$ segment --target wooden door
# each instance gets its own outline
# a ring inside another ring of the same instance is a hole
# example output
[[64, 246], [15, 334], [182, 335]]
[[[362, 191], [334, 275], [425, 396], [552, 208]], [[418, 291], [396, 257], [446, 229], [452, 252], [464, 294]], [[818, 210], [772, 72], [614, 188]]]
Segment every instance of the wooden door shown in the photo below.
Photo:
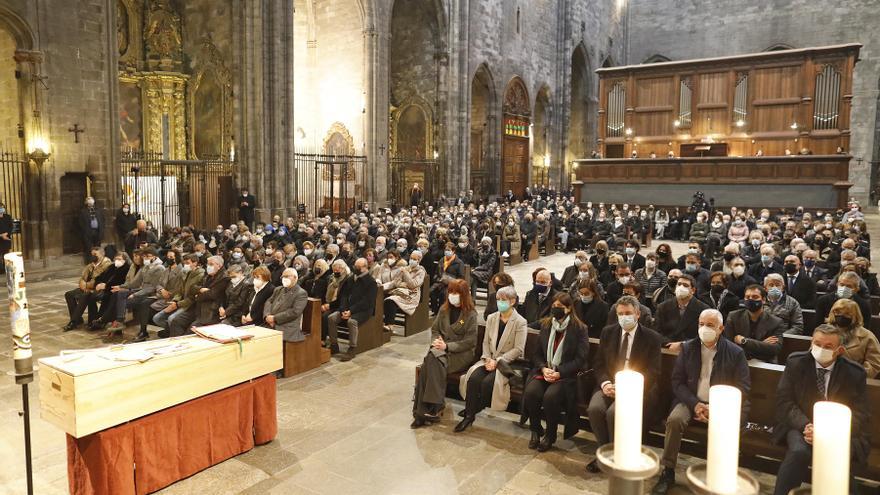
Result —
[[[60, 195], [63, 227], [62, 236], [62, 248], [64, 254], [82, 253], [83, 246], [78, 228], [78, 216], [83, 207], [87, 192], [86, 183], [87, 177], [85, 173], [68, 173], [60, 178]], [[105, 235], [113, 235], [114, 230], [105, 224]], [[105, 222], [113, 223], [113, 218], [105, 215]], [[105, 206], [97, 203], [98, 208]]]
[[506, 194], [508, 190], [512, 190], [517, 197], [522, 197], [527, 186], [528, 174], [529, 146], [529, 140], [526, 138], [520, 138], [512, 136], [504, 136], [504, 142], [503, 153], [502, 194]]

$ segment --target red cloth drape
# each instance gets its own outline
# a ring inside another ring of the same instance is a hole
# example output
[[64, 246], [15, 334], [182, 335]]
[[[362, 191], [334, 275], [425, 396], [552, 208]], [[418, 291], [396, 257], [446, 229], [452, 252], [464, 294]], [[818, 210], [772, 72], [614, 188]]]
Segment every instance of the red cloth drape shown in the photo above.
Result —
[[67, 436], [69, 491], [76, 495], [122, 495], [151, 493], [252, 448], [271, 441], [277, 433], [276, 401], [276, 381], [274, 373], [178, 405], [118, 426], [78, 439]]

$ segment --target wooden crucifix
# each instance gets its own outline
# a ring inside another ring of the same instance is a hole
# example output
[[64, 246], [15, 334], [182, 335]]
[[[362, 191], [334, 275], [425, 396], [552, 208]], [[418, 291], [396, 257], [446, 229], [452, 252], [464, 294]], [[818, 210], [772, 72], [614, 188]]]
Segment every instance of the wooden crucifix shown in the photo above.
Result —
[[75, 137], [75, 143], [80, 143], [80, 137], [78, 136], [86, 130], [84, 128], [80, 128], [78, 124], [74, 124], [74, 126], [73, 127], [68, 129], [68, 131], [74, 133]]

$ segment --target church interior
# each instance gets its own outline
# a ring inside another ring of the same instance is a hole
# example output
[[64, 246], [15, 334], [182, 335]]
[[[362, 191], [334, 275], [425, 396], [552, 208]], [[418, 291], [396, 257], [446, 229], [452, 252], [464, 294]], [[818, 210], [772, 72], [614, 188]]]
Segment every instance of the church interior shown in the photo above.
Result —
[[0, 494], [591, 494], [826, 495], [880, 492], [880, 285], [871, 264], [880, 227], [880, 11], [876, 1], [493, 0], [0, 0], [0, 248], [10, 307], [0, 313], [0, 412]]

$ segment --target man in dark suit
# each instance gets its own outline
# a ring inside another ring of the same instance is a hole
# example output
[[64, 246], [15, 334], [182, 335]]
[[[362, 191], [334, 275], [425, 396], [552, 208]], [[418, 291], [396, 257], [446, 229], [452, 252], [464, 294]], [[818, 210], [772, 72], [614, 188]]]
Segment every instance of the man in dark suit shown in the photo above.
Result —
[[629, 264], [630, 268], [634, 272], [645, 267], [645, 257], [638, 253], [640, 246], [639, 241], [630, 239], [626, 241], [624, 251], [625, 253], [624, 258], [625, 262]]
[[[708, 308], [699, 315], [699, 337], [683, 343], [672, 372], [673, 407], [667, 418], [663, 453], [661, 463], [663, 467], [660, 478], [652, 493], [656, 495], [666, 494], [675, 483], [675, 469], [682, 436], [692, 419], [705, 424], [709, 422], [709, 388], [715, 385], [726, 385], [738, 387], [742, 393], [742, 411], [740, 428], [746, 423], [749, 404], [750, 376], [747, 361], [743, 350], [722, 336], [724, 330], [721, 312]], [[703, 366], [709, 360], [711, 365]]]
[[816, 304], [816, 321], [822, 322], [826, 321], [831, 308], [836, 301], [841, 298], [847, 298], [851, 299], [858, 304], [865, 322], [871, 322], [871, 312], [869, 300], [859, 295], [859, 291], [862, 283], [861, 279], [855, 272], [844, 272], [839, 275], [837, 282], [837, 290], [826, 294], [818, 298]]
[[588, 261], [588, 257], [585, 251], [580, 250], [575, 253], [575, 259], [573, 264], [565, 268], [561, 281], [562, 284], [565, 289], [571, 288], [573, 284], [576, 284], [578, 273], [580, 270], [580, 266]]
[[100, 245], [103, 238], [103, 234], [105, 226], [103, 212], [96, 207], [94, 198], [90, 197], [86, 198], [84, 207], [80, 212], [78, 218], [78, 226], [83, 247], [84, 263], [88, 264], [90, 261], [92, 247]]
[[239, 198], [239, 220], [243, 221], [250, 229], [253, 229], [254, 225], [256, 201], [255, 196], [249, 193], [248, 189], [246, 187], [241, 189], [241, 195]]
[[816, 286], [814, 281], [801, 269], [801, 260], [794, 254], [786, 256], [783, 264], [785, 284], [785, 293], [797, 300], [803, 309], [811, 309], [815, 308], [816, 300]]
[[340, 361], [349, 361], [355, 357], [357, 345], [358, 327], [374, 315], [378, 287], [376, 281], [369, 273], [366, 259], [358, 258], [354, 265], [354, 274], [350, 283], [349, 290], [339, 296], [339, 305], [338, 310], [328, 316], [328, 330], [332, 346], [338, 346], [338, 340], [337, 335], [340, 322], [345, 322], [349, 332], [349, 347], [346, 354], [340, 356]]
[[550, 315], [550, 309], [554, 298], [557, 292], [552, 285], [552, 276], [548, 270], [542, 269], [536, 273], [533, 288], [527, 292], [524, 300], [522, 304], [522, 309], [521, 313], [531, 328], [540, 328], [540, 320]]
[[623, 287], [632, 280], [632, 272], [630, 266], [625, 262], [617, 264], [614, 275], [615, 280], [607, 286], [605, 300], [610, 304], [614, 304], [623, 294]]
[[765, 276], [772, 273], [777, 273], [784, 276], [784, 269], [776, 259], [776, 253], [774, 248], [770, 244], [765, 244], [760, 249], [760, 256], [759, 261], [750, 266], [748, 272], [751, 277], [755, 279], [758, 284], [763, 284]]
[[659, 333], [663, 336], [665, 344], [673, 351], [678, 351], [683, 342], [695, 338], [697, 334], [699, 316], [703, 310], [710, 308], [695, 297], [696, 290], [694, 278], [684, 273], [678, 280], [675, 290], [675, 297], [665, 301], [657, 307], [656, 326]]
[[817, 290], [825, 290], [829, 278], [828, 271], [824, 268], [818, 266], [817, 263], [819, 256], [818, 252], [814, 250], [806, 250], [803, 254], [803, 261], [804, 273], [813, 281], [816, 286]]
[[224, 268], [224, 259], [220, 256], [212, 256], [207, 259], [205, 269], [205, 275], [201, 282], [201, 286], [193, 296], [193, 303], [183, 313], [169, 322], [168, 328], [172, 337], [188, 334], [193, 323], [197, 322], [198, 325], [206, 325], [219, 323], [219, 315], [218, 310], [225, 302], [226, 290], [229, 284], [229, 279]]
[[726, 337], [740, 346], [745, 352], [747, 359], [758, 359], [765, 362], [775, 363], [779, 352], [782, 347], [783, 334], [785, 327], [783, 320], [764, 310], [766, 295], [764, 287], [755, 284], [748, 287], [745, 292], [745, 309], [733, 311], [729, 315], [724, 333]]
[[795, 352], [789, 356], [777, 389], [776, 404], [777, 425], [773, 429], [774, 441], [778, 443], [786, 442], [787, 448], [786, 455], [779, 467], [774, 495], [785, 495], [808, 479], [812, 460], [813, 424], [813, 407], [816, 402], [827, 400], [848, 406], [852, 412], [851, 435], [851, 460], [855, 465], [864, 463], [871, 448], [867, 436], [870, 415], [866, 391], [866, 373], [863, 367], [843, 356], [845, 350], [842, 333], [832, 325], [819, 325], [813, 333], [811, 352]]
[[[616, 304], [617, 322], [603, 329], [593, 368], [597, 388], [591, 399], [587, 410], [593, 432], [600, 447], [612, 441], [615, 417], [615, 375], [619, 370], [628, 369], [640, 372], [644, 377], [643, 412], [644, 416], [643, 425], [646, 428], [654, 422], [651, 414], [656, 408], [659, 392], [658, 384], [661, 373], [661, 358], [662, 336], [653, 330], [639, 324], [640, 312], [640, 303], [634, 296], [622, 296]], [[594, 460], [586, 466], [587, 471], [594, 474], [599, 472], [598, 463]]]

